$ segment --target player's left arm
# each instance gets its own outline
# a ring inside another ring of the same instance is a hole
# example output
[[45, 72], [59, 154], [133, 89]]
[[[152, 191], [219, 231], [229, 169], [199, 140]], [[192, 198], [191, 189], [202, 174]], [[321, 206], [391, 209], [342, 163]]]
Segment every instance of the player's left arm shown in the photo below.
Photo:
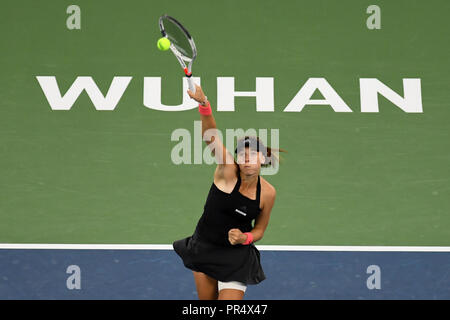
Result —
[[260, 213], [256, 219], [254, 227], [251, 231], [253, 238], [253, 243], [263, 238], [264, 234], [269, 222], [272, 209], [274, 205], [276, 196], [276, 192], [275, 188], [271, 187], [268, 192], [265, 198], [262, 209]]
[[[250, 231], [253, 237], [253, 243], [263, 238], [266, 229], [268, 225], [270, 219], [270, 215], [275, 201], [276, 195], [275, 189], [271, 186], [264, 197], [263, 205], [260, 213], [256, 219], [254, 228]], [[243, 233], [238, 229], [230, 229], [228, 233], [229, 242], [233, 245], [245, 243], [247, 239], [247, 235]]]

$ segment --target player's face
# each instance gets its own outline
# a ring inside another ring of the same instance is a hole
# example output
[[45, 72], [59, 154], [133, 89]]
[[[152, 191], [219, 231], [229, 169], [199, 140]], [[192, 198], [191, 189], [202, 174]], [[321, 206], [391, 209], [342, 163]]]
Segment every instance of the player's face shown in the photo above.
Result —
[[240, 166], [240, 170], [244, 172], [245, 173], [251, 173], [255, 171], [259, 171], [259, 170], [261, 166], [261, 161], [262, 153], [247, 147], [243, 149], [237, 154], [237, 162]]

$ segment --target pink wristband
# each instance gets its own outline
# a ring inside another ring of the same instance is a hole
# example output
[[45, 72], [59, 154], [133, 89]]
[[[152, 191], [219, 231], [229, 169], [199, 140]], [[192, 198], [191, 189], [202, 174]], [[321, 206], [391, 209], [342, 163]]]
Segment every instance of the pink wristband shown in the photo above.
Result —
[[252, 243], [253, 241], [253, 236], [251, 232], [245, 232], [247, 233], [243, 233], [247, 235], [247, 239], [246, 240], [243, 244], [244, 245], [248, 245]]
[[212, 110], [209, 102], [208, 100], [206, 106], [201, 106], [203, 105], [199, 104], [198, 109], [200, 114], [205, 115], [210, 115], [212, 114]]

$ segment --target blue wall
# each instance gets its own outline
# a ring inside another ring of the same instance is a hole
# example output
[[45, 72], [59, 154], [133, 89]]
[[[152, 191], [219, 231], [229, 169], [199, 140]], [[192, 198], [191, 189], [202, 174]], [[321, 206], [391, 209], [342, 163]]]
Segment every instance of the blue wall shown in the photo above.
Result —
[[[170, 250], [25, 250], [0, 249], [0, 299], [197, 299], [195, 285], [190, 270], [185, 269], [179, 257]], [[267, 279], [258, 285], [248, 287], [245, 299], [450, 299], [450, 252], [344, 252], [292, 251], [261, 251], [261, 259]], [[77, 265], [81, 271], [80, 279], [81, 289], [68, 289], [66, 281], [72, 274], [66, 272], [69, 265]], [[367, 279], [372, 275], [366, 272], [369, 265], [377, 265], [380, 269], [380, 289], [368, 289]]]

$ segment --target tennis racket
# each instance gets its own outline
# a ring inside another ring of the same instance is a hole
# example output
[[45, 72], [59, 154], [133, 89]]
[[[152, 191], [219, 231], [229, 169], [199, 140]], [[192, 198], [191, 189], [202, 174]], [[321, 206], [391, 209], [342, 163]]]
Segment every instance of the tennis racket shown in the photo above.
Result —
[[195, 93], [195, 86], [192, 77], [192, 65], [197, 55], [196, 47], [194, 41], [186, 28], [181, 25], [182, 24], [175, 19], [167, 15], [164, 15], [159, 18], [159, 27], [163, 37], [170, 39], [170, 49], [178, 60], [181, 65], [188, 80], [189, 90], [193, 93]]

